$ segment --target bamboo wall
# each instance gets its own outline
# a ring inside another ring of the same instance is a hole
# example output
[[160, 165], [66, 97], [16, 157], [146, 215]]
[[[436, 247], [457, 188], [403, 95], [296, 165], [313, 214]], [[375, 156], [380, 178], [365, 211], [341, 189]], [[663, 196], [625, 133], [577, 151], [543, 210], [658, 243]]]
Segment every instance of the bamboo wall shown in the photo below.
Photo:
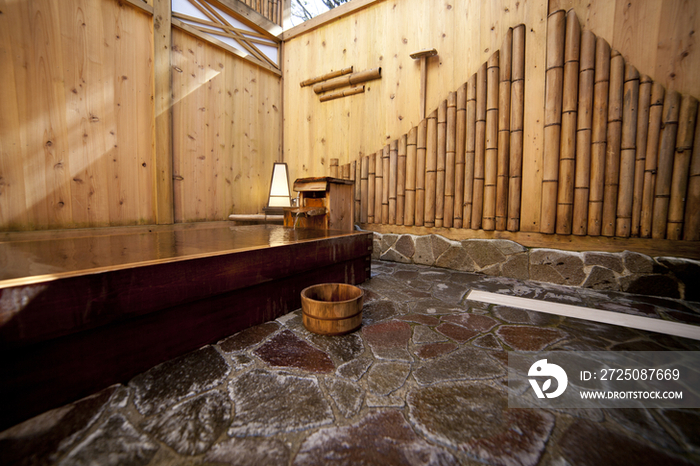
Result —
[[239, 0], [252, 9], [276, 24], [282, 26], [284, 18], [284, 4], [283, 0]]
[[[0, 231], [153, 224], [159, 221], [158, 209], [175, 210], [175, 221], [225, 220], [230, 212], [257, 213], [265, 205], [271, 167], [281, 156], [281, 92], [280, 77], [182, 30], [172, 28], [172, 47], [154, 49], [153, 2], [105, 0], [27, 0], [0, 2], [0, 60], [3, 70], [0, 80]], [[165, 57], [165, 86], [163, 109], [169, 113], [171, 95], [173, 120], [156, 135], [156, 112], [161, 119], [163, 112], [155, 110], [155, 66]], [[165, 205], [159, 197], [156, 146], [169, 148], [163, 163], [172, 168], [173, 188]]]

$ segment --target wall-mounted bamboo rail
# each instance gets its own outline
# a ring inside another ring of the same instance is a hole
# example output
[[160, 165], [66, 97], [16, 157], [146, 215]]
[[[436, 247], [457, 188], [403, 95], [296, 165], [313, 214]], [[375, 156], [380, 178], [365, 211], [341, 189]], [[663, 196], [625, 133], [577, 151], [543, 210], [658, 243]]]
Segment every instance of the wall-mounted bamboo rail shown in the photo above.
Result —
[[343, 87], [355, 85], [372, 80], [381, 78], [381, 67], [379, 67], [359, 72], [342, 76], [325, 81], [314, 85], [313, 90], [317, 94]]
[[304, 87], [345, 75], [353, 73], [353, 66], [352, 66], [335, 71], [326, 74], [300, 82], [300, 87]]
[[320, 102], [326, 102], [332, 100], [338, 99], [344, 97], [360, 94], [365, 92], [365, 85], [355, 87], [345, 90], [327, 94], [323, 95], [319, 98]]

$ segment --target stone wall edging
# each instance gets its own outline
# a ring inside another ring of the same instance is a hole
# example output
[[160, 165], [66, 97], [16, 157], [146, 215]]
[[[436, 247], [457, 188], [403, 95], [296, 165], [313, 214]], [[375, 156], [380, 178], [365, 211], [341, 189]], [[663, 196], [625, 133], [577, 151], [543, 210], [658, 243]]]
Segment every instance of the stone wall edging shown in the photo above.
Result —
[[458, 241], [448, 239], [439, 235], [385, 234], [374, 232], [373, 258], [402, 263], [432, 266], [496, 276], [602, 290], [620, 291], [638, 294], [696, 301], [700, 301], [700, 261], [671, 257], [652, 257], [632, 251], [614, 252], [601, 252], [593, 251], [575, 252], [544, 248], [527, 248], [511, 240], [499, 239], [470, 239]]

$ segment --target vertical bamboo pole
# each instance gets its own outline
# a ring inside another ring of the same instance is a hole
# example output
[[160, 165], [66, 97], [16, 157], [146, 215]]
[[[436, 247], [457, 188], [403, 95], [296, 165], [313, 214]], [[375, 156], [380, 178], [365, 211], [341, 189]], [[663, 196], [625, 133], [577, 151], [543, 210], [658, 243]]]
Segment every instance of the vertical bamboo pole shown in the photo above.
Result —
[[680, 109], [680, 94], [675, 91], [669, 91], [666, 96], [663, 111], [663, 123], [658, 156], [657, 173], [652, 218], [652, 239], [664, 239], [666, 234], [673, 167], [673, 160], [677, 134]]
[[400, 138], [398, 144], [398, 155], [397, 178], [397, 193], [396, 216], [396, 225], [404, 225], [405, 209], [405, 197], [406, 175], [407, 140], [407, 135], [403, 134]]
[[394, 225], [396, 224], [397, 210], [397, 190], [398, 168], [398, 140], [394, 140], [390, 142], [389, 159], [389, 168], [388, 205], [388, 224]]
[[360, 171], [358, 166], [360, 162], [358, 160], [350, 162], [350, 175], [349, 179], [353, 181], [354, 197], [354, 216], [353, 221], [356, 225], [360, 223], [361, 203], [360, 178]]
[[644, 180], [640, 221], [640, 237], [651, 237], [652, 232], [653, 208], [658, 160], [658, 153], [665, 96], [665, 90], [662, 85], [653, 82], [651, 93], [648, 130], [647, 145], [644, 173]]
[[647, 148], [647, 141], [649, 125], [652, 80], [646, 75], [640, 77], [637, 126], [636, 135], [636, 156], [634, 172], [633, 203], [632, 207], [631, 236], [640, 236], [643, 189], [644, 183], [645, 167]]
[[[464, 196], [463, 207], [463, 228], [474, 228], [472, 223], [473, 215], [473, 202], [475, 189], [474, 185], [475, 179], [475, 156], [476, 134], [477, 84], [477, 74], [473, 74], [467, 83], [466, 90], [466, 114], [465, 155]], [[482, 169], [482, 183], [483, 181], [483, 168]], [[483, 167], [483, 161], [480, 165]]]
[[434, 110], [427, 118], [426, 148], [425, 179], [425, 198], [424, 225], [427, 227], [435, 227], [436, 193], [437, 163], [437, 110]]
[[617, 215], [615, 235], [628, 238], [631, 234], [631, 227], [635, 172], [636, 144], [636, 134], [638, 123], [639, 85], [639, 73], [634, 67], [628, 64], [625, 68], [625, 78], [624, 89], [621, 145]]
[[502, 44], [500, 52], [499, 69], [499, 104], [497, 164], [496, 195], [495, 229], [501, 231], [505, 230], [507, 225], [508, 205], [509, 162], [510, 150], [511, 86], [512, 64], [512, 52], [513, 30], [509, 28]]
[[362, 156], [360, 168], [360, 223], [364, 224], [368, 222], [369, 189], [369, 156]]
[[698, 101], [690, 95], [684, 95], [681, 102], [675, 155], [673, 163], [673, 171], [669, 207], [667, 230], [667, 239], [678, 240], [682, 239], [685, 206], [693, 144], [694, 131], [698, 106]]
[[484, 184], [482, 229], [487, 230], [495, 230], [496, 201], [496, 189], [498, 157], [498, 131], [499, 111], [498, 107], [499, 93], [499, 60], [500, 54], [497, 50], [488, 60], [487, 77], [487, 100], [486, 123], [484, 168]]
[[483, 202], [485, 175], [484, 162], [485, 164], [485, 144], [487, 97], [487, 63], [484, 63], [479, 69], [477, 73], [476, 84], [476, 110], [475, 131], [474, 176], [471, 221], [471, 228], [476, 230], [482, 228]]
[[606, 142], [610, 65], [610, 46], [603, 38], [597, 38], [596, 45], [596, 55], [594, 97], [591, 138], [591, 152], [588, 221], [587, 234], [591, 236], [599, 236], [602, 228], [603, 194], [604, 188]]
[[565, 42], [565, 13], [562, 9], [549, 14], [547, 27], [545, 100], [543, 166], [543, 179], [540, 224], [540, 232], [545, 233], [555, 233], [556, 209], [558, 186], [559, 153], [560, 147], [563, 89], [564, 46]]
[[415, 226], [422, 226], [425, 224], [426, 174], [426, 153], [427, 125], [428, 121], [426, 117], [419, 124], [416, 139], [416, 177], [415, 188], [416, 192], [415, 207]]
[[368, 216], [367, 223], [374, 223], [375, 221], [376, 188], [376, 153], [368, 155], [368, 187], [367, 208]]
[[454, 210], [455, 200], [455, 162], [456, 140], [456, 93], [451, 91], [448, 95], [447, 106], [446, 139], [445, 179], [443, 226], [450, 229], [454, 225], [455, 208]]
[[444, 217], [445, 185], [446, 156], [447, 108], [447, 101], [443, 100], [438, 107], [437, 121], [436, 160], [436, 183], [435, 206], [435, 227], [443, 227]]
[[339, 178], [339, 159], [337, 158], [331, 158], [330, 161], [330, 176], [334, 178]]
[[580, 26], [574, 10], [567, 11], [566, 20], [566, 25], [564, 59], [562, 108], [562, 122], [561, 127], [557, 202], [556, 225], [556, 233], [568, 235], [572, 233], [574, 193], [574, 180], [575, 172], [578, 93], [580, 50], [580, 41], [581, 35]]
[[416, 214], [416, 159], [417, 127], [413, 127], [408, 133], [407, 139], [406, 174], [406, 196], [404, 214], [404, 225], [409, 226], [413, 226]]
[[601, 232], [603, 236], [614, 236], [615, 232], [619, 178], [621, 142], [624, 77], [624, 58], [615, 50], [611, 55], [611, 65], [609, 85], [608, 115], [604, 184], [603, 209], [603, 220]]
[[693, 151], [690, 165], [688, 186], [686, 198], [686, 204], [684, 222], [684, 229], [683, 240], [696, 241], [700, 240], [700, 118], [696, 118], [696, 127], [694, 133], [694, 138]]
[[382, 150], [382, 172], [383, 176], [382, 183], [381, 218], [381, 224], [388, 224], [389, 216], [389, 205], [390, 169], [390, 147], [388, 143]]
[[466, 126], [467, 86], [465, 82], [458, 90], [456, 95], [455, 136], [455, 167], [454, 208], [454, 218], [453, 227], [458, 228], [463, 228], [464, 193], [465, 189], [465, 172]]
[[350, 165], [349, 163], [341, 166], [340, 169], [341, 178], [347, 180], [351, 179], [350, 178]]
[[511, 86], [510, 142], [509, 167], [508, 214], [507, 230], [512, 231], [519, 231], [521, 197], [522, 175], [523, 140], [524, 106], [525, 31], [525, 25], [520, 25], [513, 30], [512, 55]]

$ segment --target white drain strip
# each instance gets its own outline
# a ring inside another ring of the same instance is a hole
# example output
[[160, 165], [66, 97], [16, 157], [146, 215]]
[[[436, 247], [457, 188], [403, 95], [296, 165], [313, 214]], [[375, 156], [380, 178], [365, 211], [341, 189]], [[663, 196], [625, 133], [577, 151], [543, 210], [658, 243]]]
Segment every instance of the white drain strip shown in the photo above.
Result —
[[546, 301], [475, 290], [471, 290], [466, 297], [470, 300], [512, 307], [585, 320], [672, 335], [691, 339], [700, 340], [700, 326], [685, 324], [664, 320], [626, 314]]

